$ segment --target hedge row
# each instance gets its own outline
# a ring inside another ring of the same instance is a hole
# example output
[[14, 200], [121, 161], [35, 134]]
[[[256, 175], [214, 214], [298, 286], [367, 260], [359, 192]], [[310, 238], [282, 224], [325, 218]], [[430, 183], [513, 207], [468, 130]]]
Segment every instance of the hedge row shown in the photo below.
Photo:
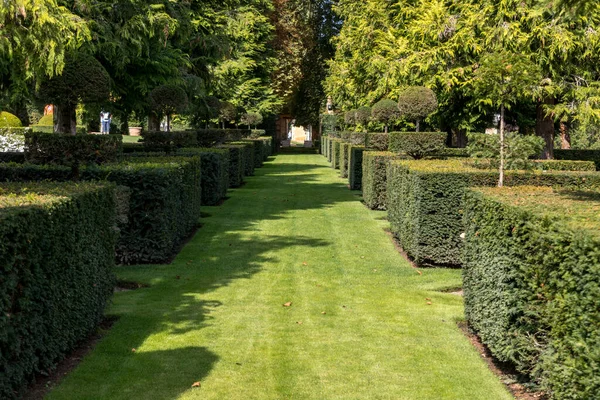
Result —
[[560, 160], [569, 160], [590, 161], [594, 162], [597, 170], [600, 171], [600, 150], [565, 150], [555, 149], [554, 152], [555, 159]]
[[25, 161], [25, 154], [22, 152], [0, 152], [0, 163], [7, 163], [11, 162], [18, 163], [24, 163]]
[[170, 132], [154, 131], [144, 132], [142, 135], [142, 142], [147, 151], [164, 151], [168, 153], [175, 151], [177, 148], [190, 147], [201, 147], [205, 148], [212, 147], [232, 141], [238, 141], [251, 136], [250, 130], [242, 129], [204, 129], [202, 130], [174, 131]]
[[349, 185], [351, 190], [362, 190], [362, 176], [363, 154], [366, 150], [366, 148], [362, 146], [349, 146], [348, 154], [348, 173]]
[[227, 150], [229, 153], [229, 187], [233, 188], [238, 187], [242, 185], [244, 181], [245, 163], [245, 146], [239, 145], [228, 144], [226, 145], [222, 145], [218, 147]]
[[[596, 167], [593, 161], [556, 160], [529, 160], [526, 167], [533, 170], [548, 171], [596, 171]], [[497, 170], [499, 167], [499, 160], [481, 159], [472, 159], [468, 160], [465, 160], [465, 163], [475, 168], [482, 169], [492, 169]]]
[[[129, 188], [130, 193], [128, 205], [129, 211], [126, 222], [122, 223], [120, 235], [116, 250], [117, 262], [127, 264], [160, 263], [168, 261], [176, 252], [180, 244], [195, 228], [199, 222], [201, 199], [201, 161], [199, 157], [166, 157], [158, 158], [136, 157], [117, 164], [109, 164], [98, 167], [90, 167], [82, 169], [80, 179], [87, 181], [108, 181]], [[58, 166], [46, 166], [27, 164], [0, 164], [0, 181], [40, 181], [44, 180], [63, 181], [70, 179], [71, 173], [69, 168]]]
[[512, 362], [520, 372], [528, 375], [555, 399], [596, 399], [600, 390], [600, 308], [597, 303], [600, 295], [600, 192], [558, 192], [547, 188], [475, 189], [467, 193], [465, 204], [464, 288], [466, 313], [470, 326], [475, 330], [497, 359]]
[[202, 205], [209, 206], [217, 205], [222, 200], [226, 197], [229, 186], [229, 165], [230, 161], [228, 149], [208, 148], [184, 148], [177, 151], [177, 156], [190, 157], [200, 157], [201, 161], [201, 171]]
[[[417, 160], [413, 161], [391, 161], [388, 173], [387, 197], [388, 215], [392, 231], [405, 251], [419, 264], [450, 265], [461, 265], [462, 242], [461, 235], [465, 230], [462, 221], [463, 199], [466, 188], [478, 186], [493, 186], [497, 184], [498, 176], [496, 171], [481, 170], [466, 166], [461, 160]], [[507, 186], [533, 185], [538, 186], [567, 186], [583, 188], [591, 188], [600, 187], [600, 174], [576, 172], [536, 172], [508, 171], [504, 180]]]
[[241, 141], [239, 142], [232, 142], [229, 144], [235, 145], [239, 145], [243, 147], [244, 167], [244, 176], [254, 176], [255, 162], [254, 160], [255, 156], [255, 147], [254, 143], [250, 143], [247, 141]]
[[446, 139], [447, 134], [442, 132], [391, 132], [389, 135], [389, 151], [396, 153], [403, 153], [415, 159], [421, 159], [426, 156], [442, 151], [445, 147]]
[[349, 157], [349, 148], [352, 145], [346, 142], [341, 142], [340, 145], [340, 153], [339, 157], [340, 173], [340, 177], [343, 178], [348, 178], [348, 171], [349, 163], [348, 165]]
[[340, 147], [341, 143], [341, 139], [332, 139], [332, 149], [331, 162], [332, 168], [337, 169], [341, 168], [340, 167], [340, 159], [341, 149]]
[[2, 183], [0, 187], [0, 265], [1, 272], [0, 290], [0, 398], [9, 399], [19, 397], [20, 390], [38, 373], [47, 373], [82, 340], [95, 330], [102, 318], [105, 307], [112, 294], [115, 280], [113, 274], [116, 235], [115, 222], [115, 193], [113, 185], [39, 183], [15, 184]]
[[387, 171], [389, 161], [397, 159], [401, 156], [391, 152], [379, 152], [367, 151], [362, 154], [362, 188], [363, 200], [368, 207], [375, 210], [386, 210], [387, 184]]

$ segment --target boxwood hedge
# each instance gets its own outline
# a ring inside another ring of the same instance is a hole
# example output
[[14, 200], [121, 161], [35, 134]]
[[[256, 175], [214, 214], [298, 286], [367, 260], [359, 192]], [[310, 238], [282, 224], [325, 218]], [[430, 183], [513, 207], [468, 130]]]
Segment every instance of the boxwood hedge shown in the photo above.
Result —
[[372, 150], [381, 151], [388, 151], [389, 143], [389, 135], [384, 133], [368, 133], [366, 137], [366, 147]]
[[[392, 231], [405, 251], [413, 258], [417, 264], [450, 265], [461, 265], [462, 240], [460, 236], [464, 229], [461, 217], [464, 209], [463, 199], [466, 188], [477, 186], [496, 186], [498, 177], [497, 171], [481, 170], [466, 166], [461, 159], [453, 160], [432, 160], [392, 161], [388, 172], [387, 199], [388, 216]], [[505, 185], [510, 186], [534, 185], [541, 186], [552, 186], [556, 185], [589, 188], [600, 186], [600, 175], [596, 173], [574, 172], [508, 171], [505, 178]]]
[[176, 151], [177, 149], [185, 147], [193, 147], [198, 146], [197, 135], [196, 131], [173, 131], [169, 132], [157, 131], [146, 131], [142, 133], [142, 144], [146, 152], [163, 151], [169, 154]]
[[255, 162], [254, 164], [255, 150], [254, 143], [250, 143], [245, 141], [238, 142], [232, 142], [229, 144], [239, 145], [243, 146], [244, 166], [244, 176], [253, 176], [255, 167], [254, 168]]
[[[163, 157], [159, 158], [133, 157], [120, 163], [84, 168], [81, 172], [81, 180], [90, 181], [109, 181], [130, 189], [128, 219], [122, 226], [116, 249], [116, 258], [119, 263], [129, 264], [152, 263], [162, 263], [170, 260], [183, 240], [193, 231], [199, 222], [201, 201], [201, 157]], [[0, 165], [0, 181], [39, 181], [44, 180], [62, 181], [70, 179], [71, 171], [68, 167], [10, 163]]]
[[467, 193], [465, 204], [464, 288], [466, 313], [470, 326], [475, 330], [497, 359], [514, 363], [519, 371], [528, 375], [555, 399], [594, 399], [600, 392], [600, 310], [598, 303], [600, 289], [600, 192], [561, 192], [546, 188], [515, 188], [473, 190]]
[[249, 143], [253, 146], [254, 155], [253, 159], [254, 163], [254, 169], [260, 168], [263, 166], [264, 158], [265, 160], [264, 153], [264, 148], [263, 143], [261, 140], [255, 139], [247, 139], [249, 140], [244, 140], [244, 142]]
[[339, 156], [340, 172], [340, 177], [343, 178], [347, 178], [348, 176], [349, 146], [350, 148], [351, 144], [343, 141], [340, 144], [340, 152]]
[[389, 135], [389, 151], [397, 153], [403, 153], [415, 159], [420, 159], [440, 151], [445, 148], [447, 134], [443, 132], [391, 132]]
[[0, 191], [0, 297], [0, 398], [9, 399], [19, 397], [20, 390], [38, 373], [46, 373], [82, 340], [94, 331], [103, 317], [103, 311], [112, 294], [115, 280], [113, 273], [116, 235], [115, 222], [115, 193], [113, 185], [98, 185], [87, 183], [72, 184], [68, 183], [11, 184], [1, 183]]
[[245, 162], [244, 152], [245, 146], [239, 145], [227, 144], [217, 147], [219, 148], [226, 149], [229, 153], [229, 187], [233, 187], [233, 188], [241, 186], [244, 180]]
[[368, 134], [363, 132], [342, 132], [340, 135], [341, 139], [353, 145], [362, 146], [366, 146], [367, 142], [367, 138]]
[[594, 162], [597, 170], [600, 171], [600, 150], [569, 150], [555, 149], [554, 152], [555, 159], [560, 160], [569, 160], [590, 161]]
[[229, 150], [225, 149], [211, 148], [184, 148], [177, 151], [177, 156], [199, 156], [201, 160], [201, 167], [202, 205], [209, 206], [217, 205], [220, 201], [226, 197], [229, 184]]
[[349, 153], [348, 167], [348, 171], [349, 185], [351, 190], [362, 190], [362, 174], [363, 154], [366, 150], [366, 148], [362, 146], [350, 146], [348, 151]]
[[233, 141], [238, 141], [251, 136], [251, 131], [247, 129], [202, 129], [195, 131], [197, 136], [196, 139], [198, 147], [211, 147]]
[[363, 199], [366, 205], [371, 209], [386, 210], [387, 184], [387, 170], [389, 161], [400, 158], [397, 154], [389, 152], [383, 152], [367, 151], [362, 154], [362, 187]]
[[336, 138], [337, 139], [332, 139], [332, 151], [331, 164], [332, 168], [337, 169], [341, 168], [340, 167], [340, 148], [341, 140]]

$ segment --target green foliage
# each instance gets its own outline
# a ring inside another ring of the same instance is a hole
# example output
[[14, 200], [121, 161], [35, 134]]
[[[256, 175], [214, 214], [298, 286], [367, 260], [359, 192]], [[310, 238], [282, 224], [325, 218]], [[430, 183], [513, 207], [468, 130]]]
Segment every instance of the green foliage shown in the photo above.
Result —
[[221, 145], [217, 148], [223, 148], [229, 152], [229, 187], [235, 188], [241, 186], [244, 181], [245, 164], [245, 157], [244, 155], [245, 151], [245, 147], [240, 145], [233, 145], [230, 144], [226, 145]]
[[382, 151], [387, 151], [389, 147], [389, 135], [385, 133], [368, 133], [366, 139], [366, 147], [373, 150]]
[[356, 123], [362, 126], [362, 127], [366, 127], [371, 118], [372, 113], [372, 109], [370, 107], [366, 106], [361, 106], [363, 107], [359, 107], [356, 111], [355, 119]]
[[201, 160], [201, 169], [202, 205], [211, 206], [217, 205], [220, 201], [226, 197], [230, 179], [229, 176], [229, 150], [225, 149], [187, 148], [182, 148], [177, 151], [177, 156], [190, 156], [195, 157], [199, 156]]
[[163, 151], [167, 153], [173, 152], [180, 148], [197, 146], [198, 142], [198, 134], [194, 131], [173, 131], [169, 132], [155, 131], [144, 131], [142, 134], [142, 142], [144, 150], [148, 152], [159, 151]]
[[202, 129], [197, 131], [197, 137], [198, 145], [202, 147], [211, 147], [231, 141], [238, 141], [248, 137], [251, 135], [251, 132], [245, 129]]
[[514, 363], [519, 371], [529, 376], [557, 399], [576, 399], [593, 398], [600, 389], [600, 354], [598, 350], [600, 335], [595, 322], [600, 319], [600, 312], [597, 306], [597, 295], [600, 291], [600, 265], [597, 208], [600, 204], [600, 195], [596, 192], [558, 192], [548, 188], [535, 188], [531, 187], [499, 191], [490, 189], [468, 192], [466, 197], [464, 271], [465, 311], [471, 327], [475, 330], [497, 359]]
[[263, 167], [263, 162], [265, 159], [265, 150], [264, 145], [262, 140], [252, 139], [243, 141], [252, 144], [254, 152], [253, 160], [255, 169]]
[[339, 116], [338, 116], [334, 114], [322, 114], [321, 117], [321, 124], [323, 128], [323, 133], [326, 135], [330, 134], [336, 131], [338, 127], [339, 120]]
[[558, 160], [571, 160], [592, 161], [594, 162], [598, 171], [600, 171], [600, 150], [558, 150], [558, 149], [554, 151], [555, 158]]
[[237, 142], [232, 142], [228, 144], [230, 144], [243, 146], [244, 166], [244, 176], [254, 176], [255, 162], [254, 158], [256, 153], [255, 144], [247, 141], [239, 141]]
[[0, 163], [17, 163], [21, 164], [25, 162], [25, 156], [23, 152], [0, 152]]
[[399, 155], [389, 152], [381, 152], [367, 151], [362, 154], [362, 180], [361, 184], [363, 200], [368, 207], [375, 210], [385, 210], [387, 205], [387, 174], [388, 164], [391, 160], [400, 159]]
[[[460, 236], [465, 230], [461, 217], [464, 209], [463, 198], [466, 189], [470, 187], [495, 186], [497, 182], [497, 173], [470, 167], [460, 160], [420, 160], [416, 161], [391, 161], [388, 173], [388, 215], [393, 233], [399, 241], [403, 249], [420, 265], [461, 265], [462, 240]], [[575, 172], [509, 171], [506, 176], [506, 186], [524, 186], [531, 185], [552, 187], [557, 186], [585, 188], [600, 188], [600, 176], [594, 172]]]
[[356, 118], [356, 116], [357, 110], [354, 109], [346, 112], [345, 111], [344, 117], [344, 121], [347, 126], [353, 126], [357, 123]]
[[363, 146], [366, 145], [367, 141], [367, 133], [359, 132], [343, 132], [339, 135], [343, 140], [351, 144]]
[[0, 256], [2, 262], [0, 334], [0, 397], [7, 399], [15, 398], [22, 389], [36, 374], [48, 372], [83, 340], [93, 333], [103, 317], [104, 309], [112, 295], [115, 281], [113, 274], [116, 235], [115, 216], [115, 193], [112, 185], [42, 183], [12, 184], [2, 183], [0, 187]]
[[446, 133], [440, 132], [391, 132], [389, 135], [389, 151], [397, 153], [404, 153], [415, 159], [421, 159], [429, 155], [438, 153], [445, 148], [446, 138]]
[[241, 116], [240, 123], [246, 125], [251, 126], [255, 126], [255, 127], [263, 122], [263, 117], [260, 113], [256, 112], [248, 112]]
[[348, 165], [349, 157], [349, 149], [351, 145], [352, 144], [342, 141], [340, 144], [339, 162], [340, 168], [340, 177], [343, 178], [347, 178], [348, 176], [348, 171], [349, 163]]
[[43, 116], [37, 123], [38, 126], [53, 126], [53, 114], [47, 114]]
[[332, 168], [337, 169], [341, 168], [340, 167], [340, 151], [341, 139], [335, 138], [331, 140], [332, 144], [331, 157], [331, 162]]
[[361, 190], [362, 188], [363, 159], [363, 154], [366, 150], [366, 148], [362, 146], [351, 145], [349, 149], [348, 171], [349, 179], [349, 185], [351, 190]]
[[403, 90], [399, 95], [398, 106], [399, 112], [401, 117], [410, 120], [417, 120], [417, 133], [419, 130], [419, 124], [421, 119], [425, 118], [437, 110], [438, 104], [437, 98], [434, 92], [428, 88], [420, 86], [412, 86]]
[[116, 161], [122, 152], [122, 137], [119, 135], [79, 135], [75, 136], [59, 134], [53, 134], [34, 132], [27, 132], [25, 135], [25, 154], [28, 162], [36, 164], [50, 164], [71, 166], [75, 174], [81, 164], [101, 164]]
[[0, 114], [0, 128], [18, 127], [22, 127], [22, 123], [18, 117], [10, 113], [5, 111], [1, 111]]
[[[184, 112], [188, 104], [188, 98], [186, 92], [179, 86], [171, 84], [167, 84], [156, 87], [149, 93], [149, 99], [152, 110], [156, 112], [160, 116], [165, 115], [169, 118], [174, 114]], [[166, 128], [170, 131], [170, 125]]]
[[[535, 136], [526, 136], [515, 133], [508, 133], [505, 137], [505, 155], [506, 169], [512, 170], [525, 169], [531, 168], [531, 158], [541, 153], [544, 143], [542, 138]], [[490, 135], [479, 133], [468, 133], [468, 144], [467, 148], [472, 158], [500, 159], [500, 137], [497, 135]]]
[[381, 123], [385, 125], [385, 133], [387, 133], [389, 125], [398, 119], [400, 115], [397, 103], [392, 100], [387, 99], [383, 99], [376, 103], [372, 108], [372, 118], [376, 121]]

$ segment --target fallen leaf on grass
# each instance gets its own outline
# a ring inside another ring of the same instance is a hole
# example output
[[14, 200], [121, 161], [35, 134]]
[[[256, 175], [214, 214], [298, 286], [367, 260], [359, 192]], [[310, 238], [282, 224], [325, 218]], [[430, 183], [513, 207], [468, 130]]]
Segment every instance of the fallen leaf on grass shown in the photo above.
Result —
[[298, 325], [302, 325], [304, 323], [302, 321], [298, 321], [296, 322]]
[[134, 349], [133, 347], [132, 352], [134, 352], [135, 354], [136, 350], [135, 347]]
[[192, 384], [192, 388], [197, 388], [201, 387], [201, 383], [199, 382], [195, 382]]
[[290, 307], [292, 304], [292, 302], [286, 302], [288, 303], [284, 303], [283, 306], [286, 307]]
[[325, 315], [326, 313], [324, 310], [321, 314]]
[[432, 305], [432, 302], [427, 302], [427, 305]]
[[431, 301], [431, 298], [427, 298], [424, 300], [428, 301]]
[[422, 272], [418, 270], [417, 269], [417, 273], [420, 275], [422, 275]]
[[309, 265], [306, 263], [308, 262], [306, 262], [301, 263], [305, 266]]

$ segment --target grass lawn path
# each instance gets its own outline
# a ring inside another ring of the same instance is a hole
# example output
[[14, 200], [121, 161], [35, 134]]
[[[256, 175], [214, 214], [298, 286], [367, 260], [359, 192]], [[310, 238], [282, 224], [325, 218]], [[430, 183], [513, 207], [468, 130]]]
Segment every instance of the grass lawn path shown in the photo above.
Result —
[[[437, 291], [460, 285], [460, 270], [422, 270], [421, 276], [397, 252], [385, 231], [384, 213], [366, 210], [356, 192], [350, 192], [322, 156], [311, 154], [279, 154], [249, 179], [244, 187], [230, 191], [231, 198], [219, 207], [207, 207], [202, 227], [171, 265], [157, 266], [118, 267], [119, 278], [150, 284], [148, 288], [116, 294], [109, 313], [120, 317], [106, 337], [62, 383], [49, 394], [48, 399], [220, 399], [320, 399], [422, 399], [491, 400], [512, 398], [459, 330], [456, 323], [463, 318], [462, 298]], [[200, 388], [191, 388], [194, 382], [201, 382]], [[281, 305], [292, 301], [291, 308]]]

